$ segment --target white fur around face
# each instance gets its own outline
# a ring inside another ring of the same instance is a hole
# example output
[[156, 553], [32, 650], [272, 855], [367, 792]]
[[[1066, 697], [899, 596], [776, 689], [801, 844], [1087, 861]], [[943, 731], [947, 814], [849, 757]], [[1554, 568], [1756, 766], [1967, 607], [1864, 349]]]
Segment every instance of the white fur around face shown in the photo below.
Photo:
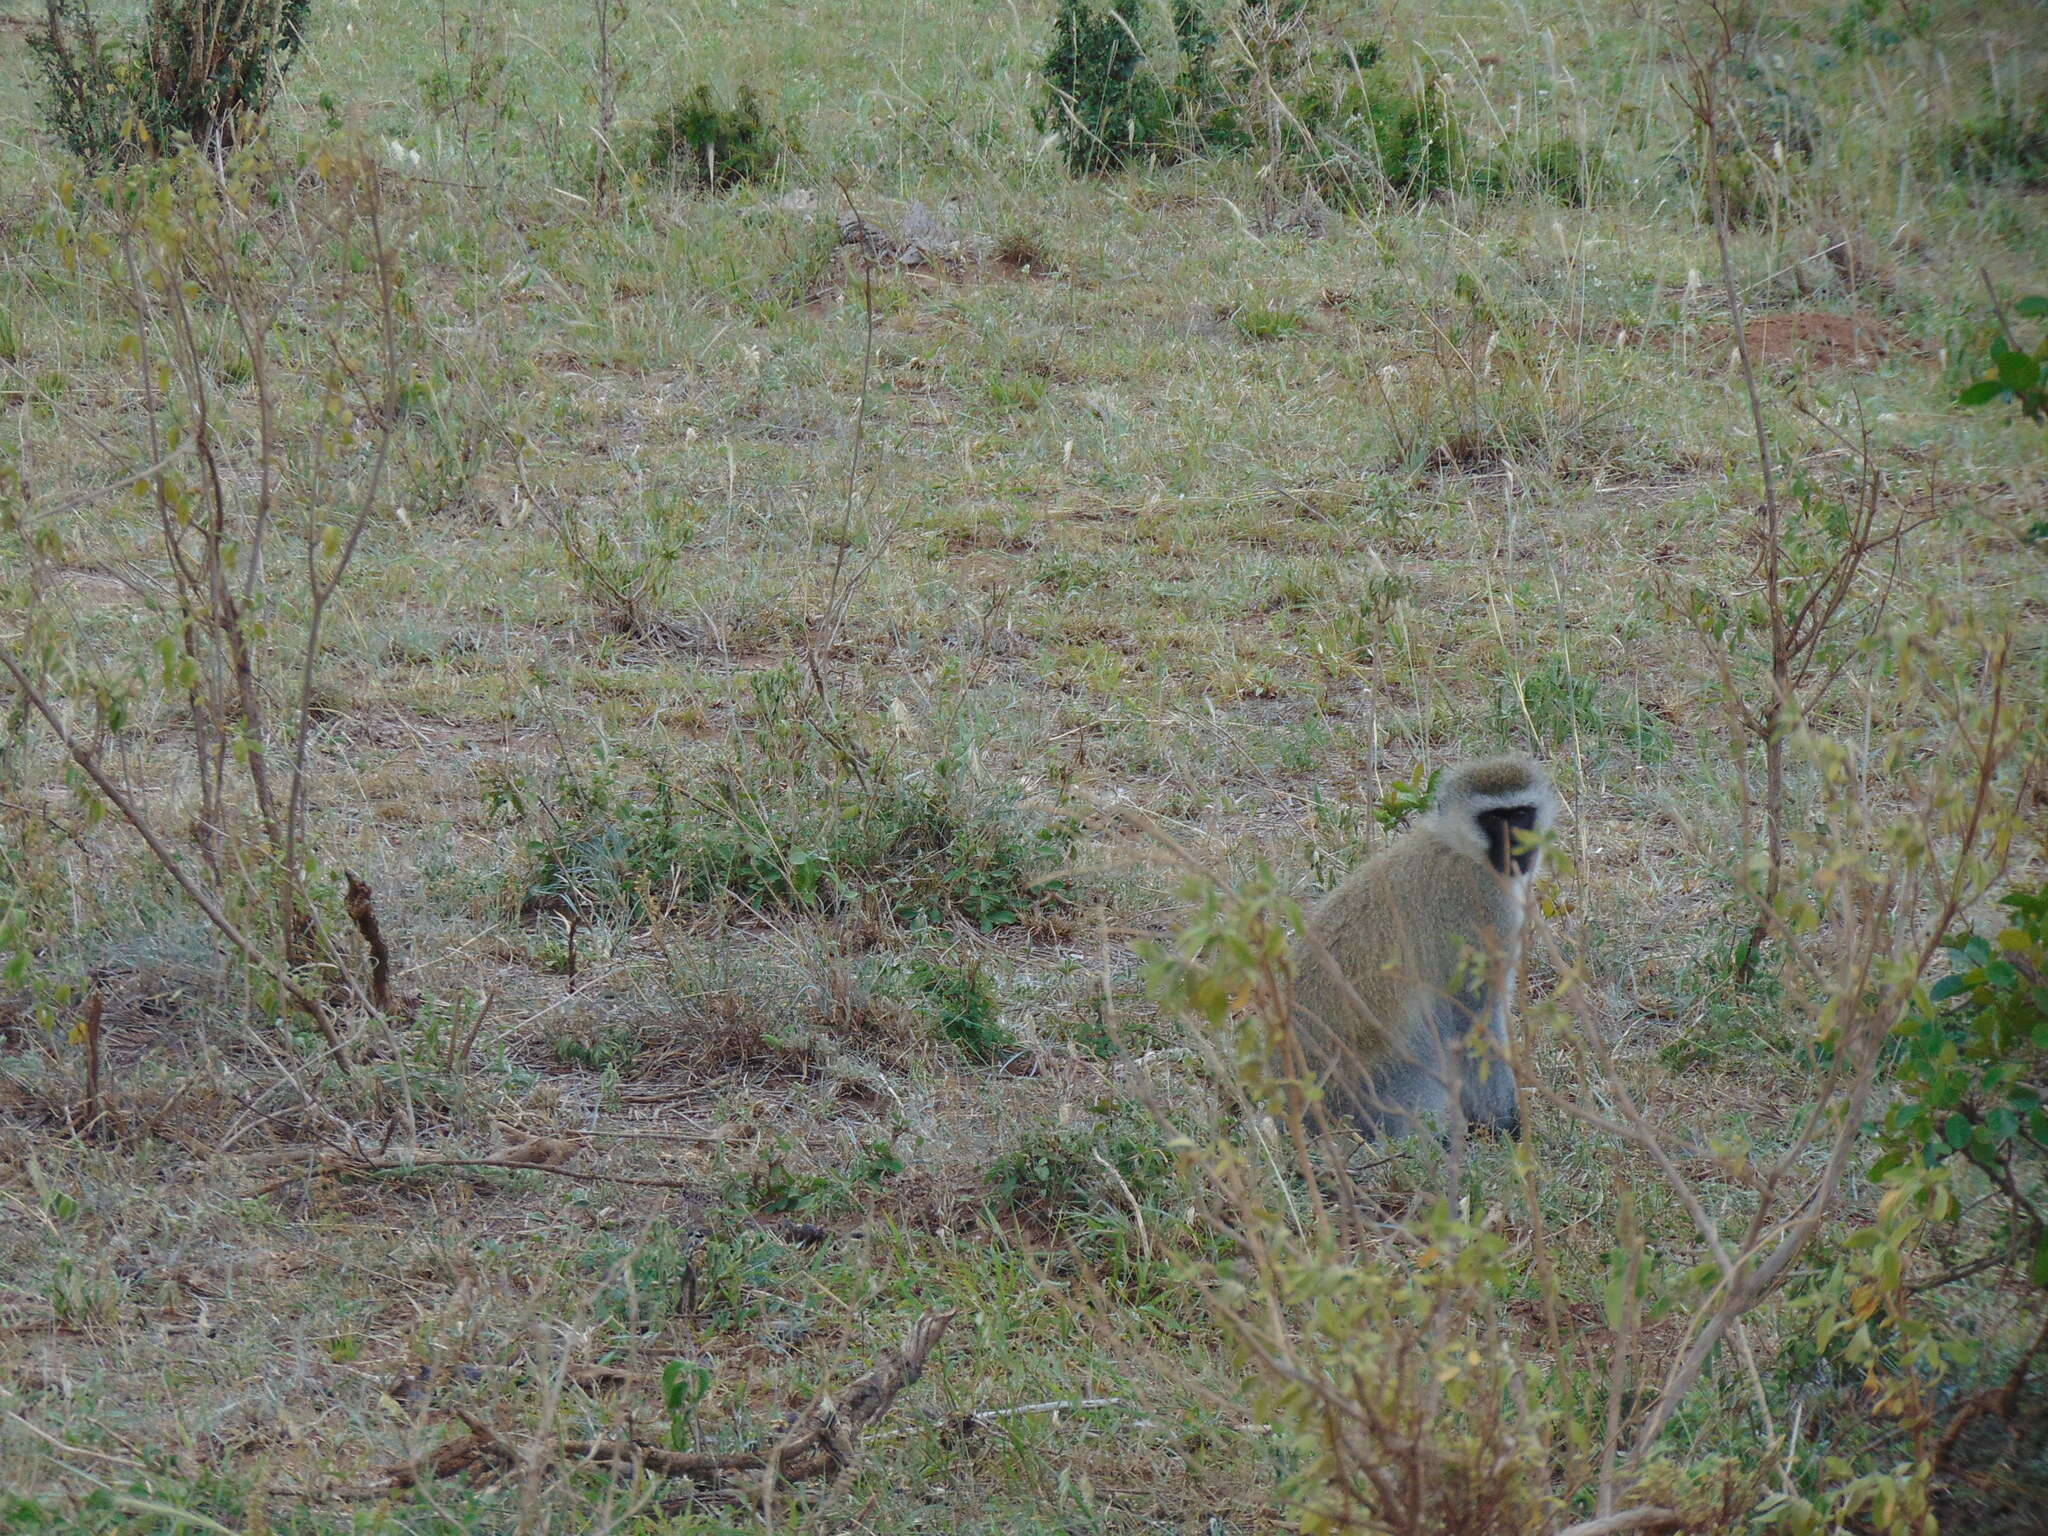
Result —
[[[1490, 864], [1490, 845], [1477, 819], [1487, 811], [1533, 804], [1536, 812], [1534, 832], [1539, 836], [1549, 833], [1554, 824], [1555, 802], [1547, 783], [1538, 778], [1522, 789], [1483, 795], [1453, 789], [1435, 807], [1431, 815], [1436, 832], [1475, 860]], [[1527, 871], [1511, 876], [1518, 890], [1526, 886], [1540, 870], [1540, 854]]]

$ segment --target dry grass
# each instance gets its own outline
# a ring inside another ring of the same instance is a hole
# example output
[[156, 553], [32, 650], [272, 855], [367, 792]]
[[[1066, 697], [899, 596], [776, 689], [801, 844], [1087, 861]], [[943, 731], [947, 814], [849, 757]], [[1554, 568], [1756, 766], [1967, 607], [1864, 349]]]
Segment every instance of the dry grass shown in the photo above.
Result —
[[[1388, 14], [1483, 127], [1583, 122], [1605, 140], [1619, 190], [1583, 210], [1524, 195], [1333, 219], [1322, 239], [1263, 233], [1253, 165], [1225, 159], [1075, 184], [1030, 133], [1027, 86], [1044, 12], [855, 1], [686, 17], [637, 6], [622, 28], [630, 116], [687, 79], [770, 81], [807, 145], [776, 183], [717, 199], [631, 186], [606, 210], [588, 203], [590, 16], [534, 3], [463, 16], [376, 1], [322, 8], [275, 133], [283, 159], [327, 133], [323, 95], [379, 157], [411, 297], [409, 399], [389, 496], [332, 615], [311, 740], [317, 845], [371, 882], [414, 1014], [372, 1031], [346, 1070], [270, 1019], [120, 829], [84, 814], [47, 742], [15, 726], [0, 745], [0, 895], [34, 935], [30, 971], [0, 1002], [0, 1521], [35, 1530], [256, 1530], [729, 1529], [753, 1518], [585, 1466], [361, 1493], [477, 1419], [514, 1448], [668, 1433], [659, 1380], [671, 1360], [711, 1370], [685, 1444], [748, 1450], [944, 1307], [962, 1314], [814, 1529], [1276, 1531], [1291, 1454], [1258, 1423], [1202, 1306], [1171, 1279], [1173, 1192], [1108, 1190], [1078, 1245], [996, 1219], [983, 1171], [1022, 1136], [1135, 1094], [1128, 1052], [1181, 1039], [1144, 1001], [1130, 945], [1180, 921], [1177, 882], [1126, 812], [1141, 812], [1229, 874], [1269, 865], [1305, 893], [1363, 855], [1379, 791], [1420, 764], [1505, 744], [1540, 748], [1557, 768], [1572, 871], [1546, 897], [1652, 1114], [1710, 1167], [1716, 1137], [1783, 1138], [1812, 1029], [1770, 986], [1737, 988], [1725, 960], [1745, 925], [1729, 867], [1737, 800], [1715, 680], [1672, 595], [1752, 582], [1753, 471], [1746, 419], [1658, 30], [1625, 5]], [[1902, 47], [1831, 66], [1814, 24], [1793, 51], [1821, 145], [1736, 245], [1784, 460], [1821, 484], [1851, 469], [1818, 419], [1871, 421], [1892, 495], [1940, 514], [1912, 546], [1915, 593], [2009, 626], [2037, 656], [2048, 587], [2019, 531], [2048, 499], [2039, 429], [1946, 405], [1981, 323], [1979, 266], [2004, 289], [2035, 282], [2048, 225], [2037, 191], [1955, 179], [1917, 137], [1987, 94], [1985, 34], [2004, 90], [2044, 63], [2037, 15], [1970, 9]], [[519, 883], [564, 766], [705, 785], [763, 725], [751, 680], [815, 660], [838, 728], [917, 777], [953, 771], [969, 798], [1082, 821], [1075, 898], [1056, 924], [915, 926], [858, 899], [825, 917], [721, 907], [578, 923], [525, 908]], [[117, 284], [59, 256], [61, 166], [11, 72], [0, 93], [0, 294], [18, 342], [0, 361], [0, 459], [62, 545], [43, 588], [0, 575], [0, 639], [14, 640], [34, 598], [84, 656], [125, 658], [150, 600], [151, 524], [118, 489], [140, 461]], [[655, 621], [625, 634], [568, 559], [558, 527], [659, 505], [689, 512]], [[1534, 1132], [1578, 1304], [1594, 1308], [1618, 1180], [1635, 1180], [1647, 1229], [1674, 1216], [1581, 1129], [1551, 1118]], [[912, 964], [985, 973], [1017, 1049], [983, 1064], [945, 1041]], [[169, 827], [194, 803], [173, 700], [147, 693], [118, 755]], [[1759, 1341], [1775, 1389], [1813, 1403], [1801, 1469], [1865, 1442], [1853, 1385], [1798, 1375], [1789, 1334]], [[846, 202], [885, 229], [937, 217], [987, 254], [865, 268], [835, 234]], [[86, 1127], [76, 1020], [88, 988], [105, 995], [104, 1119]], [[315, 246], [316, 177], [279, 170], [267, 231]], [[573, 1147], [556, 1168], [409, 1166], [452, 1156], [495, 1162], [538, 1137]], [[1696, 1435], [1759, 1434], [1733, 1372]], [[1091, 1399], [1118, 1405], [961, 1425], [972, 1411]], [[478, 83], [435, 112], [424, 76]], [[2040, 815], [2014, 877], [2039, 878]], [[1472, 1175], [1508, 1183], [1505, 1149]]]

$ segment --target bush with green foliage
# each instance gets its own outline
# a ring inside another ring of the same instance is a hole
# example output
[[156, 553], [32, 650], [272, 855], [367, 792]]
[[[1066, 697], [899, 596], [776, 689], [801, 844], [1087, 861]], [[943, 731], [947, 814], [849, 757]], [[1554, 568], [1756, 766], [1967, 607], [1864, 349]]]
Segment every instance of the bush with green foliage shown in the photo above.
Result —
[[1569, 138], [1546, 138], [1529, 151], [1526, 160], [1526, 179], [1546, 195], [1567, 206], [1584, 208], [1594, 200], [1606, 176], [1605, 153], [1598, 143], [1583, 143]]
[[1881, 1155], [1871, 1171], [1876, 1180], [1897, 1168], [1965, 1163], [1983, 1175], [2001, 1214], [1986, 1246], [2043, 1291], [2044, 1309], [2048, 1304], [2048, 1125], [2048, 902], [2048, 887], [2004, 896], [2011, 923], [1991, 938], [1969, 930], [1946, 940], [1952, 971], [1931, 989], [1929, 1005], [1907, 1020], [1898, 1034], [1894, 1075], [1897, 1097], [1884, 1119]]
[[[1208, 61], [1202, 28], [1175, 18], [1183, 63], [1181, 76], [1203, 95], [1182, 107], [1183, 118], [1200, 126], [1199, 141], [1210, 148], [1257, 148], [1280, 180], [1344, 208], [1376, 207], [1394, 200], [1415, 200], [1463, 187], [1472, 176], [1467, 135], [1443, 80], [1427, 77], [1404, 79], [1386, 66], [1378, 38], [1364, 35], [1357, 8], [1320, 0], [1239, 0], [1231, 29], [1241, 55], [1232, 67], [1220, 70]], [[1244, 128], [1261, 124], [1262, 142]]]
[[[2008, 395], [2028, 419], [2048, 425], [2048, 330], [2031, 351], [2024, 350], [2001, 323], [2000, 334], [1990, 348], [1989, 373], [1963, 389], [1958, 396], [1958, 404], [1983, 405]], [[2013, 312], [2018, 317], [2033, 320], [2048, 319], [2048, 295], [2030, 295], [2017, 301]]]
[[1471, 171], [1469, 135], [1441, 80], [1401, 81], [1382, 68], [1358, 72], [1331, 70], [1323, 87], [1311, 89], [1296, 102], [1294, 115], [1303, 129], [1296, 149], [1298, 174], [1330, 203], [1353, 208], [1377, 206], [1389, 201], [1417, 201], [1463, 187]]
[[151, 0], [140, 36], [103, 34], [89, 0], [49, 0], [44, 30], [29, 34], [27, 44], [41, 90], [43, 122], [70, 153], [94, 167], [131, 163], [167, 152], [187, 139], [217, 158], [248, 136], [264, 113], [305, 40], [310, 0]]
[[1828, 35], [1830, 41], [1847, 56], [1886, 55], [1901, 47], [1908, 38], [1926, 38], [1934, 9], [1923, 0], [1849, 0]]
[[1119, 1103], [1094, 1106], [1087, 1118], [1065, 1126], [1035, 1126], [990, 1163], [986, 1178], [994, 1208], [1003, 1214], [1028, 1216], [1054, 1232], [1072, 1236], [1123, 1223], [1131, 1216], [1133, 1200], [1145, 1212], [1166, 1210], [1179, 1184], [1176, 1160], [1156, 1121], [1132, 1105]]
[[568, 911], [587, 918], [633, 920], [694, 905], [731, 901], [757, 913], [834, 912], [864, 907], [905, 923], [965, 921], [985, 931], [1045, 918], [1068, 903], [1072, 889], [1059, 872], [1069, 863], [1080, 829], [1074, 818], [1031, 816], [1003, 791], [974, 785], [954, 757], [916, 766], [857, 743], [813, 714], [792, 667], [754, 677], [753, 729], [736, 732], [730, 760], [714, 773], [689, 777], [654, 768], [643, 790], [629, 793], [607, 769], [564, 774], [545, 800], [533, 803], [514, 785], [499, 786], [493, 797], [501, 809], [543, 824], [530, 839], [520, 899], [527, 911]]
[[[1440, 79], [1401, 80], [1382, 66], [1378, 41], [1352, 35], [1345, 17], [1326, 15], [1322, 0], [1238, 0], [1230, 28], [1235, 58], [1219, 61], [1223, 30], [1198, 0], [1173, 0], [1170, 37], [1162, 35], [1139, 6], [1106, 6], [1095, 0], [1060, 0], [1042, 70], [1045, 98], [1035, 117], [1040, 129], [1054, 134], [1073, 173], [1095, 174], [1119, 169], [1135, 160], [1193, 151], [1263, 151], [1282, 180], [1344, 208], [1423, 198], [1463, 186], [1473, 173], [1464, 125]], [[1570, 188], [1586, 184], [1575, 152]]]
[[[1056, 136], [1069, 169], [1079, 176], [1118, 170], [1131, 161], [1160, 152], [1171, 143], [1175, 103], [1166, 83], [1148, 66], [1149, 28], [1142, 8], [1104, 5], [1091, 0], [1060, 0], [1054, 16], [1052, 39], [1040, 69], [1044, 99], [1034, 116], [1039, 130]], [[1189, 8], [1188, 15], [1199, 19], [1199, 12]]]
[[1694, 123], [1694, 142], [1681, 148], [1675, 158], [1681, 173], [1711, 201], [1716, 189], [1708, 174], [1711, 163], [1726, 218], [1734, 225], [1762, 224], [1784, 216], [1824, 137], [1821, 120], [1811, 101], [1781, 66], [1754, 57], [1727, 60], [1721, 68], [1726, 77], [1717, 87], [1718, 121], [1710, 144], [1708, 131]]
[[2028, 188], [2048, 183], [2048, 92], [2031, 99], [2011, 98], [1999, 102], [1990, 110], [1955, 123], [1940, 134], [1939, 153], [1951, 171], [1980, 181], [2011, 181]]
[[682, 183], [722, 191], [769, 176], [798, 145], [792, 129], [771, 114], [751, 86], [741, 85], [730, 105], [721, 101], [707, 83], [700, 83], [675, 97], [644, 134], [642, 157], [648, 168]]
[[973, 1060], [984, 1063], [997, 1062], [1017, 1049], [1014, 1036], [1001, 1024], [999, 1003], [995, 990], [978, 964], [960, 967], [920, 958], [910, 968], [909, 981], [924, 996], [941, 1038], [961, 1048]]
[[1177, 62], [1169, 87], [1178, 139], [1189, 148], [1217, 152], [1236, 152], [1250, 147], [1254, 140], [1244, 125], [1243, 105], [1227, 87], [1233, 73], [1219, 65], [1218, 54], [1223, 35], [1197, 0], [1173, 0], [1171, 15]]
[[[1934, 1467], [1947, 1476], [1945, 1529], [1994, 1529], [2007, 1490], [2039, 1489], [2048, 1475], [2048, 1445], [2018, 1427], [2041, 1419], [2041, 1384], [2030, 1367], [2048, 1327], [2048, 975], [2048, 886], [2003, 897], [2011, 921], [1993, 936], [1966, 930], [1944, 941], [1951, 967], [1891, 1033], [1891, 1102], [1875, 1127], [1878, 1152], [1868, 1176], [1881, 1193], [1867, 1221], [1840, 1243], [1826, 1275], [1793, 1302], [1809, 1319], [1786, 1363], [1862, 1383], [1867, 1400], [1904, 1421], [1942, 1428]], [[1962, 1283], [1983, 1274], [1998, 1304], [1964, 1303]], [[1790, 1529], [1842, 1529], [1837, 1525], [1796, 1524]], [[1983, 1434], [1965, 1434], [1981, 1416]], [[2006, 1419], [2007, 1432], [1983, 1427]]]

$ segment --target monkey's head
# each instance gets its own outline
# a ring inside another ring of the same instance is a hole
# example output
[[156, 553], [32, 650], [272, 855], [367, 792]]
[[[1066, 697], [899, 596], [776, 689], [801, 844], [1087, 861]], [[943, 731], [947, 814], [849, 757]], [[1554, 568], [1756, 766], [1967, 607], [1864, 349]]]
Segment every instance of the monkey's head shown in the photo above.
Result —
[[1506, 877], [1534, 875], [1541, 852], [1532, 840], [1548, 832], [1554, 824], [1555, 801], [1545, 769], [1532, 757], [1519, 754], [1462, 762], [1447, 772], [1439, 786], [1431, 816], [1437, 830], [1455, 845]]

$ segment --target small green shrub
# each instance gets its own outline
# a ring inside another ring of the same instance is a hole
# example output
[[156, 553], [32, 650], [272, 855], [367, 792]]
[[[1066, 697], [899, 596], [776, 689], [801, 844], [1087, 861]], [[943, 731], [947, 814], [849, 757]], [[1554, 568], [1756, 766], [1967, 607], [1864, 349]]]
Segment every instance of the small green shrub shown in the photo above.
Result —
[[1262, 303], [1252, 303], [1240, 307], [1231, 314], [1232, 322], [1241, 337], [1248, 341], [1282, 340], [1297, 331], [1307, 322], [1299, 311], [1286, 307]]
[[1805, 96], [1795, 89], [1781, 71], [1753, 59], [1738, 66], [1729, 64], [1716, 136], [1710, 146], [1706, 130], [1694, 124], [1691, 143], [1681, 146], [1674, 158], [1679, 171], [1711, 203], [1714, 185], [1708, 174], [1712, 166], [1728, 222], [1736, 226], [1767, 222], [1783, 215], [1823, 136], [1819, 117]]
[[999, 1003], [992, 985], [977, 963], [963, 968], [920, 958], [911, 965], [909, 979], [927, 1001], [941, 1037], [960, 1048], [971, 1058], [982, 1063], [998, 1062], [1016, 1049], [1016, 1040], [1000, 1021]]
[[1217, 54], [1222, 34], [1197, 0], [1173, 0], [1171, 11], [1177, 66], [1170, 88], [1173, 111], [1180, 137], [1192, 146], [1211, 151], [1238, 151], [1249, 147], [1254, 140], [1244, 126], [1242, 105], [1228, 87], [1231, 73], [1218, 67]]
[[2009, 1230], [1998, 1250], [2021, 1257], [2031, 1284], [2048, 1289], [2048, 1228], [2038, 1214], [2048, 1171], [2048, 889], [2005, 895], [2010, 925], [1991, 937], [1967, 930], [1946, 941], [1952, 971], [1931, 989], [1928, 1006], [1901, 1025], [1893, 1069], [1899, 1095], [1884, 1121], [1884, 1153], [1872, 1170], [1874, 1178], [1912, 1162], [1930, 1168], [1950, 1159], [1963, 1159], [1985, 1171], [2011, 1201]]
[[695, 1255], [700, 1241], [693, 1234], [679, 1230], [663, 1219], [652, 1221], [642, 1241], [629, 1247], [614, 1238], [600, 1243], [586, 1255], [586, 1264], [604, 1269], [606, 1275], [592, 1299], [597, 1317], [635, 1335], [653, 1331], [689, 1305], [696, 1287]]
[[[1983, 405], [2008, 395], [2028, 419], [2048, 425], [2048, 330], [2031, 352], [2024, 350], [2001, 326], [2001, 334], [1990, 347], [1989, 372], [1962, 390], [1957, 397], [1960, 405]], [[2015, 302], [2014, 315], [2037, 321], [2048, 317], [2048, 295], [2030, 295]]]
[[69, 153], [92, 167], [124, 164], [163, 154], [186, 138], [217, 158], [246, 137], [262, 117], [305, 40], [310, 0], [151, 0], [140, 35], [103, 34], [89, 0], [49, 0], [44, 30], [29, 35], [27, 45], [40, 88], [42, 121]]
[[636, 1030], [629, 1026], [615, 1026], [603, 1029], [560, 1033], [550, 1040], [551, 1055], [560, 1063], [599, 1072], [615, 1070], [628, 1075], [638, 1062], [642, 1043]]
[[1373, 808], [1372, 815], [1376, 824], [1389, 835], [1398, 832], [1409, 820], [1426, 812], [1434, 803], [1442, 772], [1442, 768], [1426, 768], [1418, 763], [1407, 779], [1394, 779], [1386, 785]]
[[1932, 15], [1931, 6], [1909, 0], [1894, 5], [1893, 0], [1849, 0], [1828, 36], [1830, 41], [1846, 55], [1886, 55], [1899, 48], [1908, 37], [1925, 38]]
[[1992, 110], [1955, 123], [1938, 137], [1939, 157], [1953, 173], [1982, 181], [2010, 181], [2029, 188], [2048, 183], [2048, 93], [2029, 100], [2016, 98], [2002, 101]]
[[838, 912], [867, 905], [903, 923], [965, 921], [985, 931], [1047, 919], [1070, 901], [1071, 889], [1059, 873], [1070, 860], [1080, 827], [1072, 818], [1029, 816], [1006, 792], [974, 786], [953, 757], [918, 766], [858, 744], [811, 718], [793, 667], [755, 677], [754, 728], [734, 735], [730, 759], [716, 771], [685, 776], [654, 768], [639, 792], [623, 790], [608, 768], [564, 773], [549, 796], [535, 802], [515, 786], [492, 789], [495, 805], [542, 824], [528, 841], [520, 904], [528, 911], [562, 910], [629, 921], [690, 906], [730, 901], [761, 914]]
[[722, 1192], [727, 1204], [763, 1216], [819, 1217], [841, 1214], [856, 1208], [855, 1190], [847, 1177], [801, 1172], [790, 1167], [785, 1155], [786, 1147], [780, 1147], [763, 1162], [727, 1183]]
[[784, 1313], [789, 1305], [778, 1292], [787, 1286], [791, 1249], [760, 1229], [744, 1228], [727, 1233], [708, 1231], [696, 1256], [689, 1309], [702, 1329], [712, 1333], [732, 1333]]
[[769, 115], [760, 97], [749, 85], [740, 86], [730, 106], [720, 101], [707, 83], [700, 83], [675, 98], [646, 132], [642, 147], [643, 161], [650, 169], [682, 183], [722, 191], [766, 177], [777, 168], [784, 156], [798, 147], [793, 130]]
[[1587, 207], [1594, 199], [1606, 176], [1604, 149], [1600, 145], [1565, 139], [1545, 139], [1529, 152], [1526, 159], [1527, 180], [1545, 194], [1566, 206]]
[[658, 639], [678, 631], [677, 623], [666, 615], [675, 595], [675, 581], [680, 563], [698, 528], [697, 509], [669, 497], [649, 494], [594, 515], [582, 508], [562, 511], [555, 520], [556, 532], [570, 575], [613, 632], [635, 638]]
[[1500, 725], [1510, 735], [1518, 724], [1527, 722], [1548, 745], [1561, 748], [1583, 741], [1610, 741], [1624, 746], [1646, 762], [1662, 762], [1670, 756], [1672, 744], [1669, 726], [1631, 697], [1617, 697], [1613, 689], [1603, 689], [1595, 678], [1574, 672], [1561, 658], [1554, 658], [1526, 676], [1503, 698]]
[[[1884, 1192], [1870, 1224], [1847, 1237], [1834, 1284], [1816, 1289], [1814, 1344], [1867, 1382], [1885, 1373], [1912, 1377], [1931, 1401], [1966, 1402], [2004, 1398], [2010, 1415], [2023, 1384], [2040, 1401], [2026, 1373], [2048, 1311], [2048, 1021], [2048, 885], [2005, 895], [2008, 922], [1993, 935], [1967, 929], [1945, 940], [1951, 970], [1897, 1026], [1889, 1043], [1894, 1092], [1881, 1124], [1869, 1181]], [[1971, 1507], [1988, 1482], [1977, 1470], [1996, 1463], [2008, 1488], [2040, 1487], [2045, 1464], [2040, 1444], [1998, 1436], [1956, 1440], [1948, 1472], [1968, 1519], [1957, 1528], [1996, 1529], [2000, 1522]], [[1911, 1285], [1911, 1291], [1932, 1291], [1989, 1269], [1996, 1306], [1963, 1306], [1960, 1299], [1919, 1309], [1896, 1304], [1916, 1250], [1938, 1255], [1944, 1277]]]
[[1471, 175], [1469, 135], [1442, 81], [1403, 82], [1380, 68], [1361, 71], [1332, 69], [1324, 82], [1312, 87], [1295, 102], [1293, 115], [1301, 128], [1295, 133], [1294, 162], [1299, 176], [1333, 204], [1352, 208], [1373, 207], [1390, 200], [1413, 202], [1463, 187]]
[[1147, 67], [1148, 25], [1141, 8], [1106, 6], [1090, 0], [1060, 0], [1054, 15], [1052, 38], [1040, 70], [1044, 100], [1033, 116], [1040, 131], [1055, 134], [1069, 169], [1078, 176], [1109, 172], [1165, 148], [1171, 141], [1175, 102], [1167, 86]]
[[1040, 1126], [1027, 1131], [1013, 1148], [992, 1160], [986, 1178], [995, 1209], [1005, 1214], [1029, 1216], [1053, 1232], [1072, 1234], [1129, 1219], [1133, 1198], [1146, 1210], [1164, 1210], [1178, 1188], [1174, 1155], [1163, 1143], [1158, 1123], [1126, 1104], [1095, 1106], [1088, 1120], [1064, 1127]]

